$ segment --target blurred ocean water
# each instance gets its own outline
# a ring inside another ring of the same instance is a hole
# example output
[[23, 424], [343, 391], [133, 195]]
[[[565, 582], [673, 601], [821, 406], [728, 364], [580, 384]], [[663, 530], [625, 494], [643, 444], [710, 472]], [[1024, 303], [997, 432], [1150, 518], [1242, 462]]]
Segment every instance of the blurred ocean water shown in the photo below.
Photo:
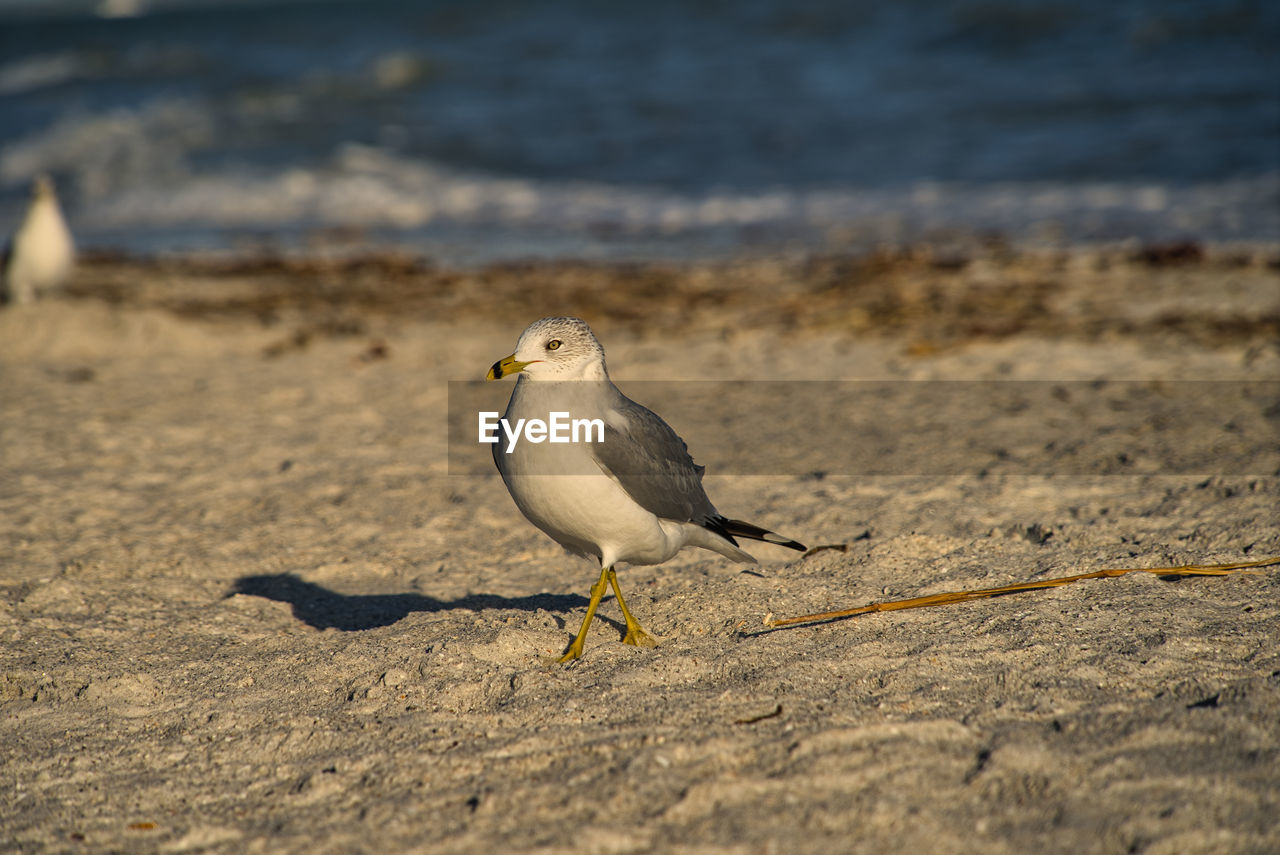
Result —
[[180, 0], [0, 0], [0, 229], [17, 223], [32, 176], [53, 173], [82, 244], [146, 251], [233, 247], [261, 240], [290, 245], [362, 240], [417, 248], [457, 260], [560, 254], [612, 257], [721, 253], [792, 246], [856, 248], [878, 242], [999, 233], [1015, 240], [1049, 242], [1177, 239], [1280, 240], [1280, 3], [1261, 1], [982, 0], [818, 3], [793, 0], [651, 0], [645, 3], [536, 2], [203, 2]]

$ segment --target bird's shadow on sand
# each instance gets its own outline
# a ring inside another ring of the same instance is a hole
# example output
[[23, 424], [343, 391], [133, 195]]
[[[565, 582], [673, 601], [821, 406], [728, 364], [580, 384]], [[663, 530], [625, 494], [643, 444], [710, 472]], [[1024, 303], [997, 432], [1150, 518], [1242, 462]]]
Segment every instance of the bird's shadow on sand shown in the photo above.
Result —
[[314, 628], [356, 631], [388, 626], [415, 612], [436, 612], [463, 609], [479, 612], [483, 610], [566, 611], [588, 604], [585, 597], [572, 594], [541, 594], [512, 598], [488, 594], [472, 594], [453, 600], [443, 600], [412, 593], [396, 594], [348, 595], [337, 593], [288, 573], [240, 577], [228, 593], [228, 597], [238, 594], [261, 597], [290, 604], [295, 617]]

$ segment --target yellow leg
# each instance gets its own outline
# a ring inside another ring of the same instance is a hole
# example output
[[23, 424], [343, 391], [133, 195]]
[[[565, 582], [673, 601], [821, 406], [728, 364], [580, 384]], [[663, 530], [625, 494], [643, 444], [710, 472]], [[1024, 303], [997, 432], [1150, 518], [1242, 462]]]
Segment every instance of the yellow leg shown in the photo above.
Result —
[[643, 647], [656, 647], [658, 642], [656, 638], [645, 631], [635, 619], [630, 612], [621, 593], [616, 574], [613, 569], [609, 567], [602, 576], [602, 581], [606, 577], [612, 587], [619, 606], [626, 622], [627, 632], [623, 640], [625, 644]]
[[589, 606], [584, 620], [576, 637], [562, 657], [557, 660], [561, 664], [581, 658], [588, 630], [607, 586], [607, 579], [612, 572], [611, 568], [602, 568], [598, 581], [591, 587]]

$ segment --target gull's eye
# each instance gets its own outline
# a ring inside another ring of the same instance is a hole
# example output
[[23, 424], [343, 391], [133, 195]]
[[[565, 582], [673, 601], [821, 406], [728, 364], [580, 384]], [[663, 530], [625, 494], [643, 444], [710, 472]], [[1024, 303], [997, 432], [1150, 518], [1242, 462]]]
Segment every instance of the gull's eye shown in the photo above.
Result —
[[553, 340], [547, 343], [546, 348], [551, 351], [556, 350], [560, 348], [562, 344], [561, 340]]

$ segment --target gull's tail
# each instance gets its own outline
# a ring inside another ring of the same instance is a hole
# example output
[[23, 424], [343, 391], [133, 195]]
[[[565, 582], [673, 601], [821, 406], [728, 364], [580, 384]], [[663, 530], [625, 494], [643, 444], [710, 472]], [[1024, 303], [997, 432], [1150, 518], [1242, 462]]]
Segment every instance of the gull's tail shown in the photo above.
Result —
[[735, 536], [774, 544], [798, 551], [806, 551], [807, 547], [800, 543], [773, 532], [740, 520], [728, 519], [722, 519], [714, 530], [728, 536], [731, 541]]

